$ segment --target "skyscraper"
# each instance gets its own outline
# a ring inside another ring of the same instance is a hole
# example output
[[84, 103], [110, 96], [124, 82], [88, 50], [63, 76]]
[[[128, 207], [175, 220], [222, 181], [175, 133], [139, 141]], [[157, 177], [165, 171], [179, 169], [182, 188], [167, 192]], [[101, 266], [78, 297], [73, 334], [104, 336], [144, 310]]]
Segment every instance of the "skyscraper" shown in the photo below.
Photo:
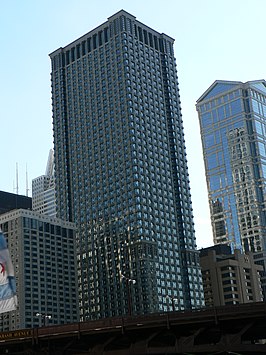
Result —
[[32, 207], [33, 211], [34, 211], [54, 217], [56, 217], [55, 189], [54, 176], [54, 165], [53, 150], [51, 149], [49, 153], [45, 175], [42, 175], [32, 180]]
[[214, 242], [230, 244], [232, 248], [240, 248], [246, 252], [250, 251], [255, 252], [265, 251], [266, 245], [265, 185], [266, 180], [266, 83], [263, 79], [246, 83], [231, 81], [215, 81], [197, 101], [197, 108], [199, 117], [208, 191]]
[[50, 55], [52, 64], [52, 86], [56, 197], [59, 218], [77, 222], [78, 234], [78, 268], [81, 320], [128, 314], [140, 314], [169, 310], [169, 298], [176, 298], [179, 310], [203, 306], [203, 293], [198, 251], [196, 247], [186, 155], [176, 67], [173, 48], [174, 40], [165, 34], [161, 34], [136, 20], [134, 16], [122, 10], [95, 29], [63, 48], [58, 49]]

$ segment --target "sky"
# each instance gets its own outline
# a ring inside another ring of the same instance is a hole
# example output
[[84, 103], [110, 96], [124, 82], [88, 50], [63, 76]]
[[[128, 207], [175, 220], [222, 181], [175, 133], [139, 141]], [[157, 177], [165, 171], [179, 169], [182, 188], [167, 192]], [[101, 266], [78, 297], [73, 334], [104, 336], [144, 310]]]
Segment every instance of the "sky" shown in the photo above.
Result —
[[132, 14], [141, 22], [161, 33], [165, 33], [175, 39], [174, 47], [178, 73], [192, 200], [197, 244], [198, 248], [207, 247], [213, 245], [201, 142], [197, 112], [195, 106], [197, 100], [215, 80], [233, 80], [245, 82], [251, 80], [266, 79], [265, 71], [266, 67], [265, 24], [266, 0], [136, 0], [132, 1], [124, 0], [0, 0], [0, 114], [1, 152], [0, 161], [1, 167], [0, 190], [27, 195], [27, 181], [30, 197], [32, 179], [45, 173], [49, 151], [53, 146], [50, 72], [51, 72], [49, 53], [72, 42], [104, 22], [112, 15], [122, 9]]

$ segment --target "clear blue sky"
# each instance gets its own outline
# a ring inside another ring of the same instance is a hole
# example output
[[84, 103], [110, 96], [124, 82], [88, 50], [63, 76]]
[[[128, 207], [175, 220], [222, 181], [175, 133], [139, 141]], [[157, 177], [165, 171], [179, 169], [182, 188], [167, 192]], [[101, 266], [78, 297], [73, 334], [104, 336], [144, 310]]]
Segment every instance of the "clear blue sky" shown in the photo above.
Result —
[[266, 0], [138, 0], [133, 1], [111, 0], [94, 1], [90, 0], [0, 0], [0, 76], [1, 80], [0, 93], [1, 144], [2, 152], [0, 160], [1, 164], [0, 190], [13, 192], [16, 185], [16, 163], [18, 164], [19, 180], [19, 194], [26, 194], [26, 164], [28, 168], [28, 178], [30, 186], [32, 179], [45, 173], [48, 154], [53, 142], [52, 133], [50, 74], [50, 62], [48, 54], [60, 47], [66, 45], [107, 20], [108, 17], [122, 9], [131, 13], [140, 21], [160, 32], [164, 32], [175, 39], [175, 53], [179, 78], [181, 99], [191, 185], [197, 243], [199, 248], [211, 245], [212, 241], [207, 194], [197, 113], [195, 109], [195, 102], [207, 88], [217, 79], [243, 81], [265, 79], [266, 62], [265, 27]]

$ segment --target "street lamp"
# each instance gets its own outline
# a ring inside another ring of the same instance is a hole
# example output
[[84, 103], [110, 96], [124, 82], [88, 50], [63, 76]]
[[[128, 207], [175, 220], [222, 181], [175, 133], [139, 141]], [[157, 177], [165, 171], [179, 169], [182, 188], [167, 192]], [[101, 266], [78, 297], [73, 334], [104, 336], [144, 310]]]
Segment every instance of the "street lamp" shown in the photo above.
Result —
[[38, 318], [39, 316], [42, 321], [42, 325], [45, 326], [47, 325], [47, 320], [51, 319], [52, 317], [53, 316], [41, 313], [36, 313], [36, 315]]
[[122, 274], [121, 275], [121, 279], [124, 279], [126, 283], [127, 290], [128, 302], [128, 315], [131, 316], [132, 314], [132, 307], [131, 294], [130, 283], [134, 284], [132, 285], [136, 284], [136, 280], [134, 279], [129, 278]]

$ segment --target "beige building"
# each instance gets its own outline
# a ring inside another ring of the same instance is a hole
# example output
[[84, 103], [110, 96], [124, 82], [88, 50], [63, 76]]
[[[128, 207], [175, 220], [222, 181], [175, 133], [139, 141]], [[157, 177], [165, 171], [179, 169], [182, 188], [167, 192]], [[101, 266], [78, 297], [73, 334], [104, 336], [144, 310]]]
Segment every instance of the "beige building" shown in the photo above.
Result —
[[18, 310], [0, 315], [0, 332], [11, 330], [37, 327], [42, 325], [63, 324], [79, 321], [78, 304], [75, 244], [75, 225], [72, 223], [24, 209], [18, 209], [0, 215], [0, 226], [7, 241], [8, 247], [15, 271], [18, 302]]
[[231, 250], [229, 246], [222, 244], [200, 250], [200, 262], [202, 270], [205, 303], [206, 307], [253, 302], [258, 302], [263, 300], [259, 271], [262, 271], [262, 266], [255, 264], [253, 258], [252, 254], [241, 254], [240, 250], [236, 249], [232, 255]]

